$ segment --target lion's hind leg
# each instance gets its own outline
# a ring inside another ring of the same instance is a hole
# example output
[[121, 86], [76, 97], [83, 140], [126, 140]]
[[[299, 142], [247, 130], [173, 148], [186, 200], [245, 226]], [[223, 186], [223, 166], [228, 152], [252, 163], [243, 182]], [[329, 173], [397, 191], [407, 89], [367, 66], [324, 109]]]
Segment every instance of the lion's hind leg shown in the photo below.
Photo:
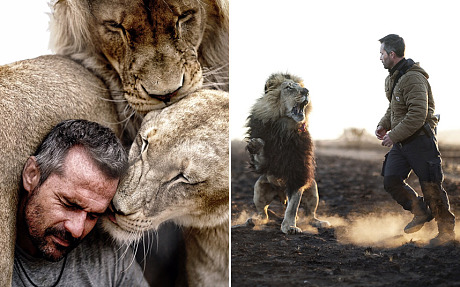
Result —
[[256, 225], [266, 224], [268, 221], [268, 206], [278, 194], [278, 188], [274, 186], [270, 183], [265, 175], [261, 175], [254, 185], [254, 195], [253, 200], [257, 210], [258, 214], [256, 218], [252, 218], [248, 219], [248, 223], [252, 223]]
[[307, 220], [310, 225], [317, 228], [324, 228], [332, 226], [328, 221], [323, 221], [316, 218], [316, 212], [319, 200], [319, 196], [317, 187], [317, 183], [314, 179], [310, 187], [304, 191], [303, 198], [303, 202], [302, 206], [305, 208]]

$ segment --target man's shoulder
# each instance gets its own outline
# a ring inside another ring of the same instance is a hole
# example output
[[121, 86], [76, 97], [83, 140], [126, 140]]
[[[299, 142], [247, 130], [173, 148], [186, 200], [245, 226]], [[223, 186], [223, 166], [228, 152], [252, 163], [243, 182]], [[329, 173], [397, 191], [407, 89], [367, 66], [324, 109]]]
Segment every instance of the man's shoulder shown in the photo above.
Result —
[[401, 88], [402, 88], [406, 86], [417, 84], [426, 84], [428, 81], [428, 75], [423, 70], [417, 69], [412, 69], [408, 71], [400, 78]]

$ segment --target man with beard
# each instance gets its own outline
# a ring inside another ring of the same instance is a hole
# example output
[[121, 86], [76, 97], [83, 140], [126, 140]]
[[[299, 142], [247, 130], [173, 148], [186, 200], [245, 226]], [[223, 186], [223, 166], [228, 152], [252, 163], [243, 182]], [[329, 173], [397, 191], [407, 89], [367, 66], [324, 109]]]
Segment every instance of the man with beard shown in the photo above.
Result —
[[[414, 214], [414, 219], [403, 229], [407, 233], [412, 233], [421, 229], [425, 223], [431, 221], [434, 217], [437, 223], [439, 234], [429, 242], [432, 247], [453, 242], [455, 238], [454, 228], [455, 224], [455, 217], [451, 211], [447, 194], [442, 185], [443, 181], [443, 172], [441, 166], [441, 156], [438, 148], [435, 131], [439, 119], [434, 113], [435, 106], [433, 96], [426, 71], [412, 60], [404, 58], [405, 44], [403, 39], [397, 35], [390, 34], [379, 40], [381, 44], [380, 49], [380, 59], [389, 73], [385, 81], [386, 96], [390, 103], [386, 113], [379, 123], [375, 132], [378, 139], [382, 140], [382, 145], [392, 148], [386, 156], [382, 171], [384, 178], [384, 188], [403, 208], [410, 211]], [[412, 170], [418, 176], [424, 197], [418, 195], [405, 181]]]
[[29, 157], [23, 170], [19, 199], [17, 223], [17, 235], [13, 279], [13, 286], [148, 286], [144, 279], [140, 267], [135, 263], [133, 255], [129, 249], [114, 246], [98, 227], [94, 228], [99, 218], [107, 209], [116, 191], [119, 179], [127, 167], [127, 155], [121, 144], [111, 130], [96, 123], [83, 120], [68, 120], [57, 125], [47, 136], [38, 149], [34, 156]]

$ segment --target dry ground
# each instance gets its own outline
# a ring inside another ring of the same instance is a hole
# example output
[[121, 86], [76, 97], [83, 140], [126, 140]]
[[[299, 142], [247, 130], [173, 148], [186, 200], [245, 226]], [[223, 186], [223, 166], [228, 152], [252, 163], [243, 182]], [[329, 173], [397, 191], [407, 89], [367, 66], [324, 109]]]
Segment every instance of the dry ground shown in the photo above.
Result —
[[[320, 196], [320, 203], [318, 209], [318, 218], [327, 219], [332, 223], [332, 228], [318, 229], [307, 226], [300, 215], [299, 226], [305, 231], [300, 235], [285, 235], [280, 230], [284, 207], [274, 202], [270, 207], [272, 221], [265, 226], [259, 227], [240, 227], [231, 229], [231, 286], [460, 286], [460, 247], [457, 243], [447, 247], [425, 248], [426, 242], [437, 234], [435, 222], [430, 222], [420, 231], [408, 236], [403, 233], [404, 226], [412, 218], [409, 212], [402, 210], [383, 189], [380, 173], [382, 159], [385, 151], [360, 152], [320, 147], [317, 150], [317, 166], [316, 175]], [[252, 188], [258, 176], [248, 170], [244, 145], [240, 142], [233, 142], [231, 164], [232, 179], [231, 186], [231, 207], [232, 225], [240, 224], [256, 212], [252, 201]], [[450, 151], [450, 156], [444, 159], [444, 165], [451, 175], [446, 180], [444, 186], [449, 195], [453, 212], [460, 215], [460, 183], [455, 177], [458, 166], [459, 151]], [[420, 190], [416, 179], [411, 177], [409, 181], [411, 185]], [[460, 235], [460, 228], [456, 228], [457, 240]]]

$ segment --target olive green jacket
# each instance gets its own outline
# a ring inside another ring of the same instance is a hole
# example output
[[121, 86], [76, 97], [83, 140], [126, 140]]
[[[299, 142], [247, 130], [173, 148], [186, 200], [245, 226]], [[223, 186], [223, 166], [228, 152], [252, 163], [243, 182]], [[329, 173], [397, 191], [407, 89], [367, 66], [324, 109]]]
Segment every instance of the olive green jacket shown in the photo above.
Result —
[[418, 130], [427, 122], [428, 122], [433, 130], [437, 126], [438, 120], [434, 115], [435, 105], [430, 85], [428, 82], [428, 74], [416, 62], [399, 80], [395, 87], [392, 96], [391, 91], [395, 79], [400, 71], [396, 70], [393, 74], [388, 75], [385, 81], [385, 88], [387, 99], [390, 101], [388, 109], [378, 125], [383, 127], [385, 130], [390, 131], [388, 135], [394, 143], [400, 142], [414, 134]]

